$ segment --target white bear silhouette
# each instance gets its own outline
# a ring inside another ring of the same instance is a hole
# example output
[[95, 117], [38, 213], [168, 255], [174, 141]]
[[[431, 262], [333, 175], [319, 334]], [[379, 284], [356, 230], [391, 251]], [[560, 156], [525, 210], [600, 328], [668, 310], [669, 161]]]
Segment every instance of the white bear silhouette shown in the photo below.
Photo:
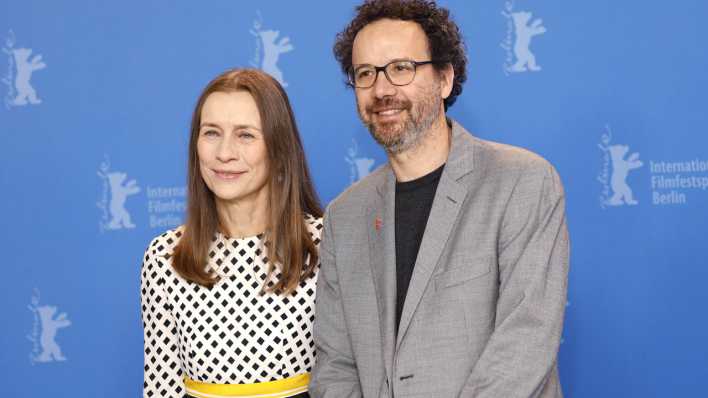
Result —
[[279, 31], [271, 30], [259, 30], [257, 33], [261, 40], [263, 47], [263, 59], [261, 65], [261, 69], [275, 78], [283, 87], [287, 87], [288, 85], [284, 80], [282, 71], [278, 68], [277, 63], [281, 54], [292, 51], [294, 48], [290, 41], [289, 37], [284, 37], [276, 42], [280, 33]]
[[511, 13], [514, 22], [516, 39], [513, 50], [516, 58], [516, 63], [507, 69], [511, 72], [522, 72], [527, 70], [534, 71], [540, 71], [541, 67], [536, 64], [535, 56], [529, 48], [532, 37], [545, 33], [546, 29], [542, 24], [542, 19], [536, 19], [529, 25], [533, 13], [525, 11]]
[[111, 221], [108, 223], [107, 228], [111, 229], [130, 228], [136, 227], [131, 221], [130, 215], [124, 206], [128, 196], [140, 192], [140, 188], [136, 184], [136, 180], [131, 180], [125, 183], [123, 183], [127, 177], [126, 173], [116, 172], [106, 173], [111, 189], [111, 197], [109, 206], [109, 210], [112, 217]]
[[357, 157], [358, 153], [358, 144], [353, 139], [353, 146], [347, 149], [348, 156], [345, 157], [345, 161], [350, 165], [350, 183], [353, 183], [370, 174], [372, 166], [374, 165], [375, 160], [371, 158]]
[[42, 348], [42, 352], [34, 359], [38, 362], [63, 361], [67, 359], [62, 355], [61, 350], [55, 339], [57, 330], [71, 325], [71, 322], [66, 317], [66, 313], [61, 313], [54, 319], [57, 308], [53, 306], [41, 306], [36, 308], [40, 318], [41, 324], [41, 329], [40, 344]]
[[621, 205], [625, 203], [629, 205], [635, 205], [638, 203], [633, 197], [632, 191], [626, 181], [629, 171], [640, 167], [644, 164], [639, 160], [639, 153], [634, 153], [625, 160], [625, 156], [630, 148], [626, 145], [613, 145], [608, 147], [611, 156], [612, 166], [611, 187], [613, 191], [613, 196], [607, 202], [607, 204], [615, 206]]
[[46, 64], [42, 60], [42, 55], [36, 55], [30, 60], [28, 59], [33, 50], [25, 48], [20, 48], [12, 50], [16, 65], [17, 73], [15, 80], [15, 87], [17, 91], [17, 96], [11, 103], [15, 105], [25, 105], [29, 102], [31, 104], [40, 104], [41, 100], [37, 96], [35, 89], [31, 86], [30, 81], [33, 72], [45, 68]]
[[369, 174], [374, 163], [374, 159], [368, 158], [355, 158], [354, 161], [356, 166], [357, 174], [357, 180], [361, 179]]

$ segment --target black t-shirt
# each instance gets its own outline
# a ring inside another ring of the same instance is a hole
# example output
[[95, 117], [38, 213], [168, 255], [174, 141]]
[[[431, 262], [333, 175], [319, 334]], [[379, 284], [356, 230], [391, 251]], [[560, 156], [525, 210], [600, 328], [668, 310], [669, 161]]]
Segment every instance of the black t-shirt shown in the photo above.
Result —
[[434, 171], [426, 175], [411, 181], [396, 183], [395, 206], [395, 238], [397, 291], [396, 314], [396, 332], [397, 332], [409, 284], [436, 191], [444, 166], [443, 165]]

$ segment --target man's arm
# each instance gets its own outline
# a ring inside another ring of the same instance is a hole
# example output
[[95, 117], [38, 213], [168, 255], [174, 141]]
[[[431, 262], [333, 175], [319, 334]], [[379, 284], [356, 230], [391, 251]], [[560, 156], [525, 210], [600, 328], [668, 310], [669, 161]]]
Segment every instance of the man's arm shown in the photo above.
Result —
[[[565, 215], [565, 204], [562, 186], [558, 175], [550, 165], [544, 162], [538, 167], [529, 167], [519, 180], [505, 211], [498, 247], [500, 278], [496, 315], [495, 328], [481, 356], [468, 379], [459, 397], [491, 398], [508, 397], [538, 397], [546, 386], [548, 379], [555, 369], [566, 303], [569, 246]], [[559, 389], [553, 396], [560, 397], [561, 393]]]
[[314, 329], [314, 339], [316, 351], [315, 364], [312, 371], [309, 393], [316, 398], [325, 398], [362, 397], [360, 382], [344, 316], [336, 265], [335, 244], [333, 237], [330, 212], [332, 208], [328, 208], [324, 218], [324, 228], [320, 251], [321, 264], [318, 277]]

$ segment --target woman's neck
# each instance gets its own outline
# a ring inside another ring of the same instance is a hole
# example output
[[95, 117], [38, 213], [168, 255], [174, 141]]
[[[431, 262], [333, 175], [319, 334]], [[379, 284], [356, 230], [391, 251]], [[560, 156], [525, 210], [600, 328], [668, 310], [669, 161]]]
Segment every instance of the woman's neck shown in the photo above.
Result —
[[219, 201], [218, 198], [216, 205], [222, 231], [226, 235], [233, 238], [238, 238], [257, 235], [265, 232], [268, 224], [267, 201], [263, 198], [253, 198], [256, 200], [242, 200], [230, 202]]

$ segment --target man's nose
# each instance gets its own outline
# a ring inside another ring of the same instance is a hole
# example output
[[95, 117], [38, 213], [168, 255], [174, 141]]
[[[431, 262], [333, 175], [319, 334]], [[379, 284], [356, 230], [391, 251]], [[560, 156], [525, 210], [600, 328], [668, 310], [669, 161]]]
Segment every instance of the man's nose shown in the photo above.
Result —
[[382, 98], [395, 95], [396, 91], [396, 87], [391, 83], [383, 70], [378, 70], [376, 80], [373, 87], [375, 98]]

